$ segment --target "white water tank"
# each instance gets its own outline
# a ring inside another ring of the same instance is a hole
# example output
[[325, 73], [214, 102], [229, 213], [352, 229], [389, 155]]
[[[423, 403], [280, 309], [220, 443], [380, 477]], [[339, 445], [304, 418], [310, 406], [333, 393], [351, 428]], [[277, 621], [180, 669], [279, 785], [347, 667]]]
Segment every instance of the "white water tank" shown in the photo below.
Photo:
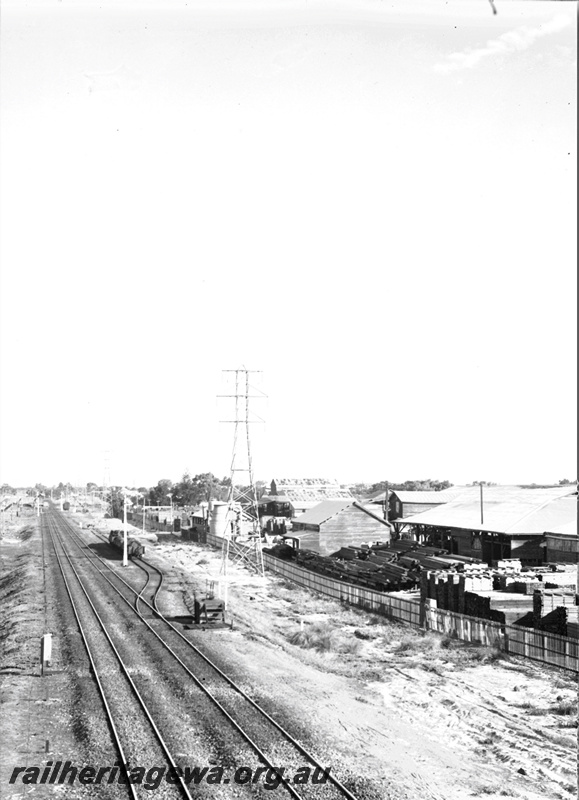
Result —
[[229, 522], [229, 507], [227, 503], [213, 502], [210, 524], [210, 534], [223, 538], [229, 538], [231, 532], [231, 528]]

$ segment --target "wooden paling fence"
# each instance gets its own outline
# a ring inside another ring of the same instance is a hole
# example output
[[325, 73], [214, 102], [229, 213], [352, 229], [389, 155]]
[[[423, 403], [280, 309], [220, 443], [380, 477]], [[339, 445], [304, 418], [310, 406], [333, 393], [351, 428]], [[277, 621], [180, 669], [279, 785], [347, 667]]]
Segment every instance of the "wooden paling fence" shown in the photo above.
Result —
[[[420, 601], [394, 596], [337, 580], [264, 553], [264, 564], [267, 569], [303, 587], [345, 603], [369, 610], [397, 621], [404, 622], [467, 642], [497, 647], [510, 654], [521, 656], [579, 673], [579, 640], [520, 626], [507, 625], [428, 606], [421, 611]], [[220, 549], [224, 539], [207, 533], [207, 543]]]
[[504, 626], [497, 622], [477, 618], [433, 607], [426, 609], [424, 621], [424, 625], [427, 629], [459, 639], [463, 641], [491, 646], [500, 645], [504, 650]]
[[315, 591], [342, 602], [357, 606], [391, 618], [396, 620], [418, 625], [420, 620], [420, 611], [419, 604], [414, 601], [396, 597], [370, 589], [340, 581], [300, 567], [290, 562], [278, 559], [268, 554], [264, 554], [264, 563], [267, 568], [284, 577], [308, 589]]
[[577, 672], [579, 672], [579, 640], [543, 631], [515, 626], [505, 626], [506, 645], [505, 650], [509, 653], [522, 656], [547, 663]]
[[506, 625], [497, 622], [475, 618], [441, 609], [429, 608], [426, 612], [425, 624], [428, 629], [466, 641], [491, 646], [497, 646], [509, 654], [517, 655], [579, 672], [579, 639], [561, 636], [553, 633], [520, 626]]

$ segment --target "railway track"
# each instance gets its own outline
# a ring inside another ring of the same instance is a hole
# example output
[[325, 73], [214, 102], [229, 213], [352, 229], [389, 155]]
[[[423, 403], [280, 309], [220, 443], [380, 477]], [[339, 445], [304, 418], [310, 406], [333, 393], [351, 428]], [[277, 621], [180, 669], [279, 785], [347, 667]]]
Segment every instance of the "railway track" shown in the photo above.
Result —
[[[177, 765], [131, 675], [131, 667], [121, 656], [111, 637], [103, 620], [92, 601], [70, 556], [64, 547], [55, 519], [45, 515], [46, 528], [66, 590], [102, 701], [115, 749], [118, 755], [117, 772], [124, 770], [124, 765], [144, 762], [175, 769]], [[175, 784], [163, 787], [163, 797], [193, 799], [183, 780], [179, 777]], [[134, 800], [138, 800], [139, 795], [134, 785], [126, 782], [127, 794]], [[112, 769], [105, 777], [105, 783], [112, 773]]]
[[[161, 612], [158, 605], [158, 597], [163, 581], [163, 572], [143, 559], [133, 561], [146, 573], [145, 583], [139, 588], [135, 588], [127, 581], [104, 559], [88, 546], [72, 523], [58, 514], [60, 525], [66, 529], [67, 548], [75, 548], [75, 560], [83, 564], [85, 583], [91, 582], [94, 588], [94, 578], [97, 574], [101, 591], [106, 587], [107, 593], [113, 592], [116, 598], [115, 613], [121, 614], [126, 628], [133, 626], [133, 631], [146, 638], [146, 647], [153, 658], [167, 670], [167, 664], [180, 671], [179, 681], [187, 699], [194, 705], [195, 713], [204, 719], [214, 719], [216, 709], [236, 740], [234, 747], [229, 744], [229, 757], [235, 754], [237, 762], [249, 750], [262, 768], [278, 771], [281, 779], [281, 767], [285, 770], [278, 791], [282, 789], [297, 800], [319, 798], [357, 800], [354, 794], [330, 772], [322, 784], [293, 785], [292, 777], [305, 766], [321, 775], [324, 769], [320, 761], [211, 660], [167, 618]], [[174, 683], [172, 689], [179, 691]]]

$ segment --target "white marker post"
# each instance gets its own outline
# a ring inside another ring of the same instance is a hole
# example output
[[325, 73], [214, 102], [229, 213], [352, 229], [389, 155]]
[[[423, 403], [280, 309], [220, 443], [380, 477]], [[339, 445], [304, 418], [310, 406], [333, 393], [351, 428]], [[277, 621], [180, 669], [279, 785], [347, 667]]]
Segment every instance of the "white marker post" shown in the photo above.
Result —
[[51, 663], [52, 653], [52, 634], [48, 633], [43, 636], [41, 640], [41, 674], [44, 676], [46, 669], [50, 667]]

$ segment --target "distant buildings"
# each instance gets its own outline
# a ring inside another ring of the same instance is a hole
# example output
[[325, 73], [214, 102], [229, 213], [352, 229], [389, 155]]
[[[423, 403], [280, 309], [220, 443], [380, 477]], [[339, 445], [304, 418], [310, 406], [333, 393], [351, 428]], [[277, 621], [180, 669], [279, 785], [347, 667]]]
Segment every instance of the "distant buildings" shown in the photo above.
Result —
[[269, 518], [282, 517], [290, 519], [311, 509], [322, 501], [331, 500], [345, 500], [353, 501], [354, 497], [348, 489], [341, 486], [337, 481], [317, 478], [278, 478], [271, 481], [269, 494], [262, 496], [259, 502], [259, 512], [262, 523]]

